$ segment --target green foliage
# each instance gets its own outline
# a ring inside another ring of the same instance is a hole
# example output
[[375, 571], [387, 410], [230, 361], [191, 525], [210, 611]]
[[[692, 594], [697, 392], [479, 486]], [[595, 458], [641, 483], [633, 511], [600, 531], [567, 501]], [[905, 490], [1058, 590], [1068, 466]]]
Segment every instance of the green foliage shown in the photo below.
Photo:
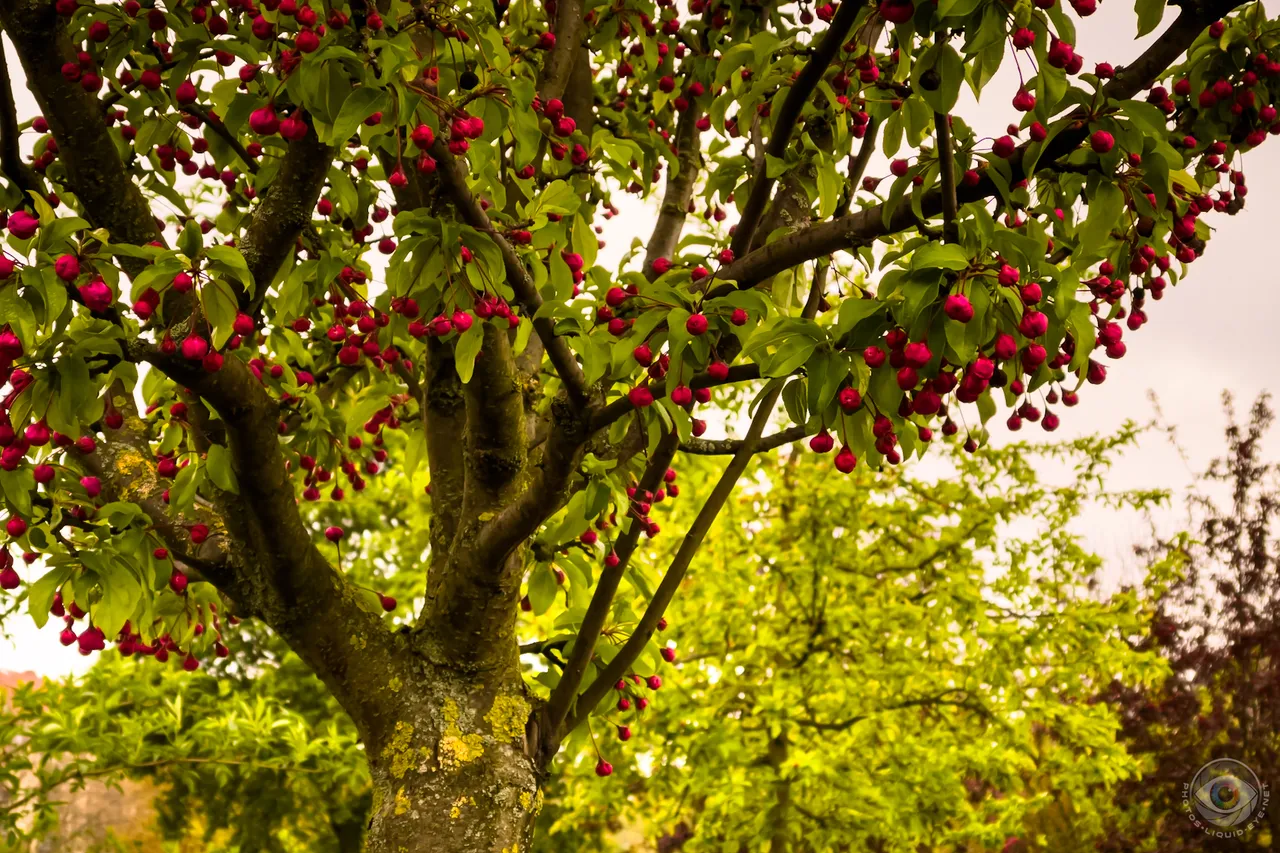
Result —
[[202, 848], [209, 851], [290, 851], [299, 849], [346, 852], [357, 848], [341, 844], [343, 834], [361, 834], [369, 805], [369, 779], [354, 730], [312, 674], [296, 658], [260, 632], [236, 664], [220, 667], [215, 677], [168, 671], [111, 654], [80, 679], [23, 686], [9, 696], [0, 720], [0, 778], [14, 794], [0, 805], [0, 827], [8, 844], [15, 845], [27, 834], [39, 837], [56, 825], [59, 804], [90, 780], [148, 779], [156, 783], [160, 829], [172, 839], [203, 835]]
[[[611, 834], [636, 825], [650, 837], [693, 835], [682, 850], [765, 849], [775, 837], [829, 849], [996, 849], [1009, 837], [1027, 837], [1040, 815], [1066, 800], [1076, 849], [1087, 849], [1100, 834], [1117, 784], [1138, 774], [1139, 764], [1117, 741], [1117, 710], [1095, 698], [1112, 683], [1149, 687], [1162, 681], [1168, 667], [1153, 650], [1136, 651], [1128, 641], [1145, 633], [1151, 607], [1133, 590], [1102, 596], [1094, 586], [1102, 561], [1082, 548], [1076, 522], [1086, 504], [1145, 507], [1161, 499], [1158, 494], [1108, 494], [1102, 482], [1109, 462], [1134, 440], [1128, 432], [1116, 438], [1042, 447], [1020, 445], [975, 456], [945, 453], [945, 466], [905, 469], [891, 476], [826, 477], [811, 455], [793, 454], [779, 466], [759, 465], [744, 495], [727, 510], [679, 596], [662, 639], [677, 650], [677, 666], [638, 663], [636, 676], [662, 675], [660, 691], [628, 680], [629, 711], [611, 710], [591, 729], [596, 748], [613, 763], [629, 795], [589, 782], [594, 752], [586, 742], [548, 800], [544, 849], [608, 849]], [[1061, 486], [1040, 481], [1035, 469], [1065, 466], [1073, 473]], [[623, 744], [613, 728], [628, 725], [634, 737]], [[690, 490], [707, 488], [694, 477]]]
[[[953, 435], [970, 453], [988, 442], [992, 418], [1054, 430], [1084, 387], [1101, 383], [1150, 307], [1207, 249], [1214, 215], [1237, 213], [1248, 193], [1238, 159], [1268, 139], [1280, 94], [1280, 37], [1261, 4], [1195, 3], [1123, 69], [1083, 65], [1072, 18], [1093, 6], [972, 0], [794, 5], [537, 2], [234, 3], [86, 5], [0, 3], [0, 20], [46, 116], [0, 115], [4, 254], [0, 266], [0, 514], [6, 525], [0, 576], [38, 624], [63, 618], [61, 638], [89, 655], [106, 647], [187, 671], [225, 659], [240, 617], [264, 623], [320, 676], [352, 720], [377, 771], [392, 722], [439, 712], [445, 683], [474, 695], [549, 696], [537, 742], [518, 752], [490, 724], [478, 777], [535, 793], [562, 741], [580, 751], [588, 718], [602, 726], [615, 677], [663, 667], [652, 629], [683, 584], [690, 645], [709, 655], [726, 636], [742, 666], [685, 686], [733, 724], [703, 747], [767, 758], [761, 739], [788, 735], [777, 778], [804, 768], [868, 811], [895, 809], [875, 764], [845, 766], [857, 750], [890, 745], [893, 761], [924, 763], [1008, 793], [998, 804], [906, 771], [891, 844], [917, 843], [926, 814], [951, 843], [989, 843], [1041, 806], [1028, 778], [1086, 750], [1114, 757], [1106, 709], [1084, 703], [1106, 666], [1133, 680], [1147, 677], [1116, 639], [1142, 616], [1132, 597], [1101, 605], [1076, 594], [1095, 564], [1063, 530], [1079, 497], [1037, 486], [1015, 452], [985, 461], [953, 457], [958, 483], [931, 485], [894, 469]], [[705, 839], [830, 832], [798, 807], [831, 811], [814, 781], [801, 779], [785, 820], [736, 793], [683, 814]], [[528, 847], [532, 809], [475, 828], [444, 810], [402, 806], [406, 788], [377, 792], [375, 850], [418, 820], [445, 845], [490, 831], [494, 847]], [[754, 451], [811, 437], [842, 475], [794, 452], [783, 472], [755, 468], [758, 527], [744, 533], [740, 505], [705, 555], [696, 553]], [[952, 113], [964, 87], [986, 96], [1010, 49], [1020, 52], [1019, 133], [999, 137]], [[796, 649], [835, 635], [883, 664], [849, 692], [836, 651]], [[833, 505], [849, 507], [842, 537], [797, 535], [771, 502], [804, 485], [790, 512], [814, 529], [833, 530]], [[796, 717], [836, 726], [843, 711], [873, 719], [831, 729], [841, 759], [820, 767], [821, 746]], [[677, 475], [691, 453], [734, 455], [721, 481]], [[1093, 832], [1085, 792], [1114, 780], [1085, 773], [1062, 782]], [[746, 443], [706, 441], [708, 425], [753, 417]], [[1003, 538], [1002, 522], [1062, 522], [1033, 538]], [[1138, 3], [1134, 30], [1151, 33], [1165, 7]], [[674, 747], [662, 765], [698, 771], [693, 747]], [[654, 795], [674, 803], [679, 774], [660, 773]], [[1062, 669], [1061, 647], [1089, 650], [1087, 666]], [[907, 505], [906, 482], [950, 510]], [[236, 712], [264, 721], [275, 713], [246, 696]], [[791, 428], [761, 439], [780, 401]], [[893, 159], [887, 178], [867, 173], [877, 151]], [[965, 726], [965, 738], [943, 741], [937, 720]], [[863, 609], [826, 616], [828, 595]], [[759, 639], [726, 628], [747, 613]], [[534, 625], [538, 646], [519, 651], [517, 634]], [[633, 210], [660, 211], [640, 229]]]

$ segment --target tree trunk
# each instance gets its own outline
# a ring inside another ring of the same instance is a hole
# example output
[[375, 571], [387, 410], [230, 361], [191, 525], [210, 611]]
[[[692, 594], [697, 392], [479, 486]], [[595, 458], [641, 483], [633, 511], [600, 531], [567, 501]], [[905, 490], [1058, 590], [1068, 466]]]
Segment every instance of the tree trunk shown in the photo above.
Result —
[[542, 806], [540, 780], [531, 754], [536, 740], [528, 731], [533, 709], [515, 668], [502, 667], [508, 674], [442, 672], [418, 685], [390, 684], [397, 716], [380, 743], [366, 742], [373, 786], [373, 802], [365, 848], [368, 853], [522, 853], [530, 849], [536, 817]]

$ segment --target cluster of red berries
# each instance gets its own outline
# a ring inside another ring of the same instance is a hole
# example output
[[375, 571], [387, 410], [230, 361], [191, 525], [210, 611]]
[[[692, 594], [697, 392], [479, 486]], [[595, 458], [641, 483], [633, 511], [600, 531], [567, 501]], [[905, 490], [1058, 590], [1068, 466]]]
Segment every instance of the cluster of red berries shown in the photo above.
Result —
[[[614, 687], [619, 696], [615, 706], [619, 713], [633, 712], [636, 717], [648, 709], [651, 700], [639, 692], [643, 689], [656, 693], [662, 686], [662, 679], [657, 673], [646, 677], [633, 673], [629, 677], [619, 680]], [[596, 776], [607, 777], [613, 774], [614, 766], [600, 754], [595, 770]], [[631, 726], [625, 723], [616, 723], [615, 729], [618, 739], [624, 742], [630, 740], [632, 733]], [[675, 648], [669, 644], [659, 650], [663, 660], [668, 663], [674, 663], [677, 656]], [[667, 626], [666, 619], [661, 619], [657, 626], [659, 631], [665, 630]]]

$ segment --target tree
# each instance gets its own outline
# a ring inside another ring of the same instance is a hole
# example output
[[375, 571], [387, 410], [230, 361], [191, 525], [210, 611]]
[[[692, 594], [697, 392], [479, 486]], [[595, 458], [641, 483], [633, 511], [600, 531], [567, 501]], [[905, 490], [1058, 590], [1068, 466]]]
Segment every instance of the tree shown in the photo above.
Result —
[[[1157, 686], [1168, 672], [1157, 651], [1131, 649], [1130, 638], [1146, 632], [1152, 605], [1133, 589], [1103, 597], [1093, 589], [1103, 562], [1083, 548], [1070, 527], [1083, 504], [1100, 499], [1118, 506], [1151, 506], [1159, 494], [1109, 494], [1102, 481], [1111, 459], [1135, 440], [1129, 431], [1112, 438], [1045, 447], [1018, 445], [969, 457], [955, 448], [935, 481], [923, 470], [824, 478], [821, 459], [793, 453], [780, 468], [758, 465], [752, 491], [724, 511], [711, 546], [696, 560], [671, 616], [677, 667], [655, 692], [633, 687], [593, 735], [627, 789], [625, 801], [586, 781], [592, 762], [578, 760], [548, 797], [549, 849], [611, 849], [603, 837], [632, 821], [659, 836], [659, 850], [999, 850], [1021, 838], [1018, 850], [1091, 850], [1112, 814], [1117, 781], [1136, 777], [1139, 765], [1117, 740], [1121, 718], [1114, 707], [1093, 701], [1101, 685]], [[1043, 814], [1065, 802], [1069, 832], [1050, 843], [1038, 839]], [[1075, 477], [1059, 487], [1040, 482], [1035, 472], [1048, 457], [1073, 465]], [[634, 692], [652, 700], [639, 712]]]
[[[1159, 541], [1144, 552], [1175, 557], [1185, 570], [1163, 593], [1145, 645], [1168, 659], [1172, 676], [1155, 688], [1117, 685], [1105, 695], [1123, 713], [1125, 746], [1148, 765], [1143, 780], [1123, 786], [1117, 801], [1123, 809], [1104, 850], [1233, 851], [1269, 849], [1280, 827], [1273, 808], [1254, 809], [1261, 826], [1238, 835], [1210, 836], [1184, 812], [1184, 791], [1201, 767], [1214, 759], [1229, 758], [1244, 762], [1268, 785], [1280, 767], [1280, 744], [1276, 740], [1280, 677], [1275, 667], [1280, 639], [1280, 548], [1275, 529], [1280, 499], [1280, 467], [1264, 459], [1263, 442], [1275, 420], [1268, 396], [1262, 395], [1252, 405], [1247, 423], [1238, 422], [1229, 396], [1223, 397], [1228, 419], [1222, 455], [1211, 463], [1201, 480], [1202, 489], [1189, 502], [1198, 536]], [[1249, 797], [1241, 805], [1257, 805]]]
[[[618, 829], [639, 828], [670, 849], [720, 849], [727, 841], [746, 849], [916, 848], [920, 844], [998, 849], [1010, 837], [1025, 838], [1054, 798], [1068, 798], [1071, 848], [1058, 839], [1047, 849], [1090, 849], [1114, 798], [1114, 783], [1138, 767], [1115, 741], [1120, 719], [1111, 705], [1089, 701], [1118, 672], [1128, 686], [1157, 685], [1167, 672], [1155, 650], [1132, 650], [1127, 638], [1145, 632], [1151, 606], [1131, 590], [1101, 600], [1087, 589], [1101, 562], [1082, 548], [1070, 528], [1082, 504], [1094, 500], [1144, 507], [1160, 494], [1107, 494], [1103, 481], [1110, 460], [1136, 440], [1133, 430], [1049, 447], [1015, 446], [972, 456], [951, 445], [945, 472], [901, 469], [824, 480], [821, 456], [792, 452], [780, 468], [758, 457], [747, 474], [752, 490], [725, 508], [672, 606], [665, 657], [676, 663], [654, 686], [633, 678], [589, 735], [568, 742], [564, 777], [550, 787], [535, 850], [606, 849]], [[180, 838], [197, 828], [242, 849], [281, 850], [282, 838], [300, 839], [309, 850], [358, 850], [369, 784], [354, 737], [315, 678], [274, 639], [246, 623], [236, 637], [236, 652], [208, 679], [107, 657], [83, 681], [23, 693], [0, 729], [22, 733], [48, 773], [47, 783], [138, 774], [165, 783], [159, 799], [165, 832]], [[671, 520], [682, 526], [715, 480], [715, 461], [703, 456], [681, 470], [685, 493]], [[1074, 477], [1059, 487], [1041, 483], [1035, 473], [1046, 457], [1075, 465]], [[588, 781], [600, 756], [612, 763], [628, 796]], [[394, 475], [372, 481], [366, 495], [397, 493]], [[550, 605], [529, 627], [549, 629], [564, 609]], [[382, 536], [373, 552], [397, 550], [395, 537], [416, 535], [406, 529]], [[561, 659], [563, 643], [551, 642], [540, 653], [553, 669]], [[51, 806], [48, 787], [28, 801]], [[358, 555], [350, 570], [361, 577], [366, 566]]]
[[[1126, 67], [1084, 69], [1062, 6], [882, 3], [800, 8], [692, 2], [686, 19], [671, 5], [336, 4], [323, 13], [293, 0], [144, 8], [4, 0], [0, 15], [42, 114], [29, 119], [0, 103], [8, 251], [0, 267], [0, 349], [8, 382], [0, 464], [9, 538], [41, 571], [0, 568], [40, 623], [52, 612], [72, 617], [61, 637], [90, 653], [110, 642], [192, 668], [225, 649], [218, 636], [232, 615], [264, 622], [316, 673], [353, 721], [368, 757], [373, 790], [370, 851], [527, 848], [553, 757], [626, 675], [661, 667], [654, 633], [712, 523], [754, 454], [809, 435], [840, 471], [896, 464], [957, 429], [963, 403], [985, 424], [1003, 396], [1011, 425], [1059, 423], [1026, 395], [1074, 406], [1077, 386], [1106, 379], [1094, 347], [1118, 359], [1146, 308], [1206, 248], [1209, 212], [1237, 212], [1248, 189], [1232, 162], [1274, 128], [1274, 27], [1259, 4], [1186, 3], [1154, 45]], [[358, 589], [343, 573], [346, 524], [314, 525], [307, 504], [327, 498], [335, 515], [356, 515], [366, 478], [427, 463], [430, 495], [406, 488], [399, 504], [430, 501], [428, 545], [395, 565], [423, 586], [413, 617], [392, 597]], [[649, 570], [639, 538], [658, 534], [667, 474], [681, 450], [732, 454], [659, 581]], [[1004, 59], [1006, 35], [1039, 69], [1016, 94], [1027, 139], [988, 138], [952, 114], [963, 76], [978, 93]], [[623, 190], [655, 198], [660, 168], [668, 175], [640, 269], [597, 265], [596, 211]], [[557, 563], [572, 599], [556, 630], [572, 635], [562, 672], [526, 680], [516, 633], [520, 600], [549, 600]], [[702, 439], [714, 389], [745, 383], [753, 419], [742, 440]], [[863, 174], [878, 137], [894, 160], [886, 186]], [[707, 202], [707, 226], [683, 234], [696, 191]], [[1159, 26], [1162, 6], [1140, 4], [1138, 31]], [[765, 436], [779, 399], [795, 425]], [[21, 159], [23, 130], [36, 134], [32, 162]]]
[[357, 853], [361, 847], [370, 801], [369, 779], [353, 728], [315, 677], [277, 641], [265, 636], [237, 645], [236, 664], [222, 664], [212, 677], [194, 677], [177, 669], [139, 665], [115, 654], [105, 656], [81, 678], [24, 686], [9, 696], [0, 715], [0, 778], [8, 795], [0, 801], [0, 823], [10, 850], [26, 849], [19, 841], [47, 838], [58, 826], [61, 806], [90, 779], [113, 783], [125, 778], [153, 780], [158, 829], [168, 838], [196, 840], [201, 850], [258, 850], [279, 853], [300, 848], [325, 853]]

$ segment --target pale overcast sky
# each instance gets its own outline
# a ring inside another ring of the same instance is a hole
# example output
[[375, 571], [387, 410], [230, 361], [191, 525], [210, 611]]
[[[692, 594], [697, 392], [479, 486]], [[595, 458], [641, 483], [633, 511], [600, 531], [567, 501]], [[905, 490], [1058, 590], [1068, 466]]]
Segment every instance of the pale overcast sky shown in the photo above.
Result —
[[[1157, 394], [1167, 421], [1175, 425], [1191, 459], [1189, 466], [1162, 437], [1154, 435], [1118, 462], [1111, 479], [1112, 488], [1184, 488], [1221, 446], [1223, 422], [1219, 399], [1223, 388], [1236, 393], [1238, 408], [1245, 411], [1258, 392], [1280, 388], [1272, 372], [1280, 355], [1280, 337], [1274, 328], [1280, 315], [1280, 264], [1269, 255], [1280, 217], [1280, 140], [1273, 138], [1235, 165], [1245, 171], [1249, 190], [1247, 207], [1235, 217], [1215, 213], [1207, 220], [1216, 230], [1206, 255], [1192, 266], [1190, 275], [1159, 302], [1148, 300], [1149, 324], [1136, 333], [1126, 332], [1127, 356], [1109, 364], [1106, 384], [1082, 390], [1079, 407], [1059, 410], [1063, 423], [1057, 435], [1067, 437], [1117, 429], [1126, 419], [1144, 420], [1152, 416], [1148, 393]], [[1101, 60], [1120, 65], [1136, 56], [1157, 34], [1136, 41], [1133, 6], [1122, 0], [1110, 0], [1088, 19], [1078, 20], [1078, 52], [1084, 56], [1086, 69]], [[37, 671], [49, 675], [83, 671], [92, 661], [58, 645], [56, 620], [39, 633], [28, 619], [14, 619], [12, 644], [0, 638], [0, 669]], [[1133, 577], [1132, 545], [1146, 538], [1147, 528], [1141, 517], [1096, 510], [1085, 517], [1080, 529], [1093, 549], [1111, 562], [1114, 574]], [[1018, 84], [1012, 61], [1006, 63], [978, 106], [965, 87], [958, 110], [982, 135], [997, 136], [1016, 115], [1009, 102]], [[604, 224], [607, 247], [600, 254], [600, 264], [614, 264], [635, 237], [646, 238], [634, 225], [652, 223], [652, 216], [628, 197], [617, 202], [623, 214]], [[34, 102], [20, 80], [14, 80], [19, 112], [25, 118], [36, 112]], [[1183, 520], [1179, 504], [1158, 520], [1168, 530]], [[1027, 424], [1018, 437], [1042, 437], [1038, 425]], [[992, 422], [996, 441], [1007, 435], [1000, 416]], [[20, 74], [20, 66], [8, 45], [10, 70]], [[1280, 441], [1271, 441], [1273, 456]], [[867, 174], [877, 174], [875, 162]]]

